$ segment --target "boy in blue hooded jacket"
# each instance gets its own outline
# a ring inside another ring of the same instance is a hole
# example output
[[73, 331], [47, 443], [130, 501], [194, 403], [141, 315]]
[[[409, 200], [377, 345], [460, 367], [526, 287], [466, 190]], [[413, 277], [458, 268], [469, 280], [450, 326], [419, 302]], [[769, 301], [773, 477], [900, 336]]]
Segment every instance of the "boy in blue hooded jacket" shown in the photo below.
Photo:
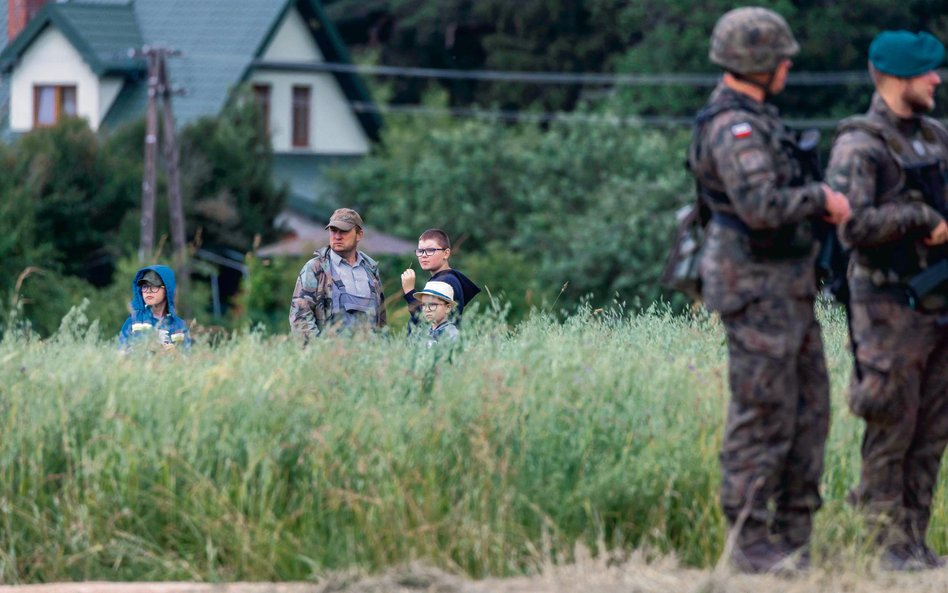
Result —
[[133, 311], [122, 327], [119, 337], [119, 342], [122, 347], [148, 340], [170, 349], [176, 346], [190, 347], [191, 340], [186, 322], [175, 314], [174, 299], [176, 284], [174, 272], [167, 266], [155, 265], [140, 269], [136, 274], [133, 281], [131, 306]]

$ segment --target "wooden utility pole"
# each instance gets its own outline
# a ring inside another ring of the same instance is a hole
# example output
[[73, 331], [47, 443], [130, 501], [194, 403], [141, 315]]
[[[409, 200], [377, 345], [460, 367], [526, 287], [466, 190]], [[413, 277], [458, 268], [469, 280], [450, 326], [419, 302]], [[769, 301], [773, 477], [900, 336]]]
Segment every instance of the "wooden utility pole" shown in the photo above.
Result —
[[163, 135], [162, 140], [167, 177], [170, 225], [175, 261], [179, 279], [178, 284], [182, 298], [178, 298], [176, 306], [183, 316], [190, 312], [187, 302], [189, 294], [190, 268], [187, 252], [185, 223], [183, 211], [179, 167], [179, 149], [177, 143], [175, 125], [171, 101], [174, 92], [168, 77], [165, 56], [170, 55], [179, 55], [177, 51], [159, 54], [159, 89], [162, 100], [162, 113]]
[[[161, 141], [167, 177], [169, 212], [172, 242], [180, 292], [187, 296], [190, 273], [187, 251], [185, 222], [183, 211], [179, 167], [179, 155], [171, 99], [175, 92], [168, 77], [167, 58], [181, 55], [178, 51], [162, 47], [146, 46], [140, 51], [148, 63], [148, 96], [144, 150], [144, 165], [142, 189], [142, 211], [139, 259], [143, 262], [153, 256], [154, 246], [155, 211], [157, 176], [156, 169], [159, 133], [158, 126], [159, 112], [158, 102], [161, 102], [162, 137]], [[177, 305], [178, 310], [183, 309], [180, 298]]]
[[163, 146], [168, 182], [170, 221], [172, 237], [172, 242], [176, 257], [182, 257], [186, 250], [185, 227], [182, 202], [179, 169], [179, 150], [177, 145], [174, 118], [171, 103], [172, 89], [167, 74], [166, 62], [163, 53], [159, 58], [159, 89], [162, 99]]
[[146, 126], [144, 146], [144, 166], [142, 186], [142, 210], [141, 215], [139, 260], [143, 262], [153, 256], [154, 247], [156, 190], [157, 126], [158, 61], [156, 54], [148, 47], [144, 47], [142, 53], [146, 58], [148, 66], [148, 100], [146, 112]]

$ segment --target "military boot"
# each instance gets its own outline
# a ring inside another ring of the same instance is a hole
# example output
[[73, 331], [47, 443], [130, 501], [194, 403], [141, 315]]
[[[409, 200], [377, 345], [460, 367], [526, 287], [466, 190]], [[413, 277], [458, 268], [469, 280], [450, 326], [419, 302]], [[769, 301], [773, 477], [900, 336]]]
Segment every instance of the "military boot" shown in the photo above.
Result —
[[946, 565], [946, 558], [937, 554], [923, 541], [921, 542], [916, 542], [916, 553], [923, 558], [929, 568], [934, 569], [944, 568]]
[[882, 551], [879, 561], [882, 569], [887, 571], [910, 572], [925, 570], [932, 568], [923, 548], [924, 544], [919, 545], [918, 536], [919, 526], [902, 512], [892, 513], [888, 516], [880, 513], [871, 524], [876, 530], [876, 542], [881, 547]]
[[730, 558], [731, 563], [738, 571], [751, 574], [792, 572], [794, 567], [788, 564], [788, 556], [780, 546], [771, 539], [768, 528], [764, 523], [748, 519], [737, 538], [736, 544]]
[[807, 570], [811, 567], [810, 546], [810, 538], [812, 530], [812, 515], [808, 510], [799, 512], [778, 512], [771, 529], [772, 534], [781, 551], [785, 554], [792, 565], [799, 570]]
[[927, 568], [934, 569], [943, 568], [946, 564], [946, 560], [937, 554], [926, 544], [925, 540], [929, 521], [927, 513], [917, 511], [907, 513], [903, 525], [903, 529], [907, 536], [912, 555], [925, 563]]
[[886, 546], [884, 549], [880, 558], [880, 567], [885, 571], [911, 572], [925, 570], [932, 568], [929, 561], [921, 550], [915, 545], [911, 543], [900, 543]]

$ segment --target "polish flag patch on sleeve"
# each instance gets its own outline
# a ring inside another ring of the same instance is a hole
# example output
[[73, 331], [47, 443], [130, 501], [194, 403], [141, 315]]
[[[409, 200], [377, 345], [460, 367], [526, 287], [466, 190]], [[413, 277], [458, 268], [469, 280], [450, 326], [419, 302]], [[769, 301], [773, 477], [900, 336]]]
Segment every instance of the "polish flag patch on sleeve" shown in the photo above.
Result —
[[749, 122], [743, 122], [733, 125], [731, 128], [731, 132], [734, 137], [738, 139], [746, 138], [750, 136], [752, 132], [752, 128]]

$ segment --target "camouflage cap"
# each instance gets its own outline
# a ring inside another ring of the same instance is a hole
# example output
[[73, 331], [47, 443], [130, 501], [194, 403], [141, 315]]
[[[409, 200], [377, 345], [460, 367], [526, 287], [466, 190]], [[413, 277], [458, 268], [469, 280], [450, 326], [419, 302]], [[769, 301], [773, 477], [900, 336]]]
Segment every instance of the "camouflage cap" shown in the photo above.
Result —
[[137, 283], [139, 287], [145, 284], [153, 286], [164, 286], [164, 283], [161, 278], [159, 274], [153, 270], [147, 270], [141, 277]]
[[335, 210], [325, 228], [329, 229], [331, 227], [337, 228], [343, 231], [347, 231], [355, 227], [362, 228], [363, 224], [361, 216], [354, 210], [347, 208], [340, 208]]
[[772, 72], [781, 61], [798, 53], [800, 48], [784, 18], [772, 10], [760, 7], [744, 7], [732, 10], [720, 17], [713, 29], [709, 54], [710, 60], [729, 71], [741, 74]]
[[945, 59], [945, 47], [936, 37], [927, 32], [913, 33], [903, 30], [897, 31], [884, 31], [875, 37], [869, 48], [869, 61], [879, 72], [901, 78], [911, 78], [925, 74], [939, 67]]

